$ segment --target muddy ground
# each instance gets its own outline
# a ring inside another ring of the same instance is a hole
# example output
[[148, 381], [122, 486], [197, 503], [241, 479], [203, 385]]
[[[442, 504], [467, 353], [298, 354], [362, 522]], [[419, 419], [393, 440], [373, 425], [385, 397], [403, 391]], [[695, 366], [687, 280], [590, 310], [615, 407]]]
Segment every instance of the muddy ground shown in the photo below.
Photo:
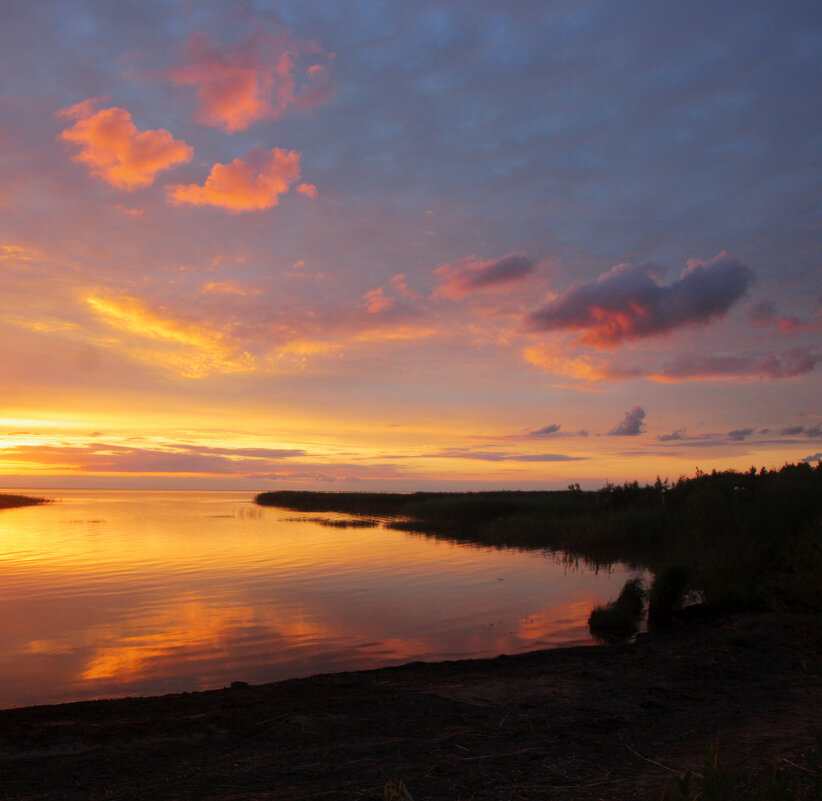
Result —
[[759, 769], [771, 762], [813, 779], [806, 753], [822, 720], [822, 626], [819, 616], [768, 615], [682, 620], [669, 631], [627, 645], [553, 650], [497, 659], [429, 664], [312, 677], [260, 686], [239, 686], [207, 692], [0, 711], [0, 799], [195, 799], [205, 801], [336, 799], [381, 799], [387, 782], [403, 780], [415, 801], [439, 799], [658, 799], [666, 779], [688, 768], [700, 771], [708, 743], [715, 741], [739, 769]]

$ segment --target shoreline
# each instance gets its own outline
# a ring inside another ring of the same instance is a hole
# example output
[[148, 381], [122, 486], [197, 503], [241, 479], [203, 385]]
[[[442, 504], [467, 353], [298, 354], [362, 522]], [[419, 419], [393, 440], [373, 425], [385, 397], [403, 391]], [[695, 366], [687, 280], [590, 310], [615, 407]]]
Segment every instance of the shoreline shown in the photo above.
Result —
[[46, 504], [51, 502], [49, 498], [5, 493], [0, 493], [0, 510]]
[[415, 799], [567, 798], [592, 799], [658, 798], [666, 779], [687, 769], [699, 771], [708, 745], [716, 741], [732, 763], [757, 771], [772, 760], [799, 765], [812, 741], [822, 705], [822, 619], [818, 614], [766, 614], [679, 621], [670, 630], [627, 645], [577, 646], [488, 659], [412, 664], [357, 672], [324, 674], [255, 686], [237, 682], [225, 689], [151, 697], [91, 701], [0, 710], [0, 753], [7, 799], [106, 798], [250, 799], [382, 798], [385, 783], [402, 781]]

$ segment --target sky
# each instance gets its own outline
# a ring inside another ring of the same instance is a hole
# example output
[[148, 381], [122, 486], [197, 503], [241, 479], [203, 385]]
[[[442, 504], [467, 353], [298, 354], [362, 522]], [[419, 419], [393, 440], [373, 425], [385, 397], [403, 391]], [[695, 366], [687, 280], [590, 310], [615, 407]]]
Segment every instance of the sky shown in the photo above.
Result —
[[660, 3], [655, 0], [439, 1], [88, 0], [0, 0], [0, 486], [247, 489], [410, 490], [550, 489], [692, 475], [696, 469], [748, 469], [822, 457], [822, 6], [810, 0]]

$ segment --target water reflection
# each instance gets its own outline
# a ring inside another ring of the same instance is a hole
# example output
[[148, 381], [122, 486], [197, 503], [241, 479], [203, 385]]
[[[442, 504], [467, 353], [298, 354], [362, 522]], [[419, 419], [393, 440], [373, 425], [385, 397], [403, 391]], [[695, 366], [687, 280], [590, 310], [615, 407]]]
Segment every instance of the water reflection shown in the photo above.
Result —
[[234, 680], [261, 682], [318, 672], [365, 668], [413, 660], [491, 656], [565, 644], [590, 642], [585, 621], [592, 606], [615, 597], [629, 573], [620, 567], [597, 573], [561, 565], [552, 555], [471, 547], [386, 529], [381, 526], [340, 528], [338, 514], [288, 519], [281, 510], [253, 506], [249, 493], [62, 491], [49, 493], [54, 505], [0, 511], [0, 706], [199, 689], [225, 685]]

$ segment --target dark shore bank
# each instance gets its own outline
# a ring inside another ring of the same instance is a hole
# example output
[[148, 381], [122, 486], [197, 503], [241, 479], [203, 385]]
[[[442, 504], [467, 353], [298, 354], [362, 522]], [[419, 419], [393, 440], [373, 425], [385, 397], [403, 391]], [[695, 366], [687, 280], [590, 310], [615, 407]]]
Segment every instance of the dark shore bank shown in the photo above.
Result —
[[44, 504], [49, 502], [47, 498], [35, 497], [5, 493], [0, 493], [0, 509], [16, 508], [21, 507]]
[[822, 700], [822, 623], [819, 615], [785, 613], [698, 618], [679, 622], [665, 632], [626, 645], [551, 650], [489, 660], [436, 663], [314, 677], [252, 687], [242, 685], [207, 692], [0, 711], [0, 790], [4, 799], [186, 799], [232, 801], [243, 799], [382, 799], [388, 782], [403, 782], [415, 801], [470, 799], [658, 799], [667, 780], [686, 769], [701, 772], [708, 744], [718, 741], [721, 757], [737, 771], [765, 777], [774, 765], [802, 784], [803, 797], [813, 798], [819, 763], [814, 737], [819, 735]]

